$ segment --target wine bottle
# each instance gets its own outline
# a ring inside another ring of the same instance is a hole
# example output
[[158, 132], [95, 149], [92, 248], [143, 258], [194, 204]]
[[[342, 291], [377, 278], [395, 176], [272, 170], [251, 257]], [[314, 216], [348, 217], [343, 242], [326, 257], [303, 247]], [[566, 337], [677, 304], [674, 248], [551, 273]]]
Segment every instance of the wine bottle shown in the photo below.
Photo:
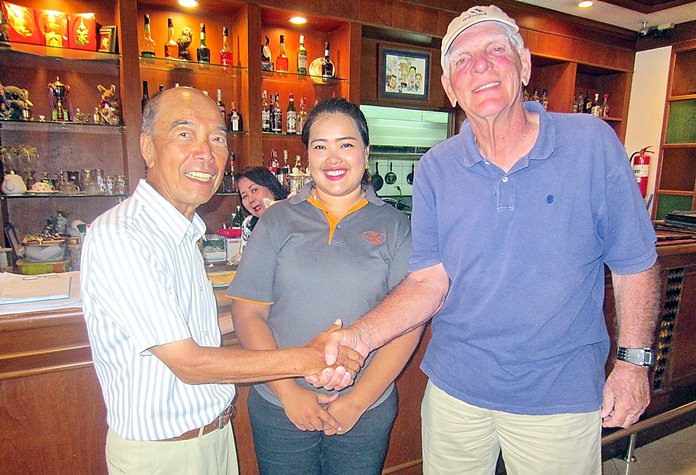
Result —
[[280, 49], [279, 54], [276, 59], [276, 71], [289, 71], [289, 61], [286, 52], [285, 40], [284, 35], [280, 35]]
[[143, 86], [143, 92], [141, 102], [141, 113], [145, 108], [150, 99], [148, 88], [148, 84], [147, 80], [142, 82]]
[[292, 135], [296, 134], [297, 113], [294, 101], [294, 94], [290, 92], [288, 106], [286, 110], [286, 133]]
[[200, 44], [197, 50], [197, 61], [200, 63], [210, 63], [210, 50], [207, 46], [206, 41], [206, 31], [205, 24], [201, 22], [200, 27]]
[[279, 101], [279, 94], [275, 94], [274, 104], [271, 116], [272, 125], [271, 123], [272, 132], [279, 134], [282, 134], [283, 114]]
[[144, 14], [144, 35], [143, 40], [141, 44], [141, 56], [144, 58], [155, 58], [155, 43], [152, 38], [151, 33], [150, 18], [148, 14]]
[[591, 110], [591, 114], [597, 117], [600, 117], [601, 113], [601, 106], [599, 102], [599, 93], [595, 93], [594, 98], [593, 104]]
[[299, 45], [297, 53], [297, 75], [306, 75], [308, 72], [307, 65], [308, 57], [308, 53], [305, 47], [304, 42], [304, 35], [300, 35], [299, 40]]
[[243, 131], [242, 118], [240, 114], [238, 113], [235, 102], [232, 102], [230, 115], [229, 116], [229, 130], [232, 132], [236, 132], [238, 133]]
[[231, 223], [231, 227], [234, 228], [241, 228], [244, 220], [244, 218], [241, 211], [241, 207], [242, 206], [238, 205], [236, 207], [236, 211], [232, 218]]
[[263, 90], [262, 97], [262, 109], [261, 114], [262, 124], [262, 132], [271, 132], [271, 119], [269, 105], [267, 100], [268, 96], [266, 90]]
[[593, 102], [592, 103], [592, 98], [589, 92], [590, 91], [587, 91], [585, 96], [585, 100], [584, 113], [591, 114]]
[[322, 79], [332, 79], [335, 75], [335, 67], [333, 63], [330, 58], [330, 43], [326, 41], [325, 45], [324, 58], [321, 65], [322, 73]]
[[304, 97], [300, 99], [300, 110], [297, 114], [296, 129], [296, 134], [302, 135], [303, 131], [307, 118], [307, 113], [305, 109], [306, 99]]
[[217, 89], [217, 104], [219, 108], [222, 115], [223, 121], [223, 122], [227, 119], [226, 109], [225, 105], [222, 99], [222, 93], [221, 89]]
[[601, 108], [600, 115], [603, 117], [608, 117], [609, 115], [609, 111], [608, 98], [609, 96], [606, 92], [603, 96], [603, 100]]
[[178, 46], [174, 38], [174, 31], [173, 20], [170, 18], [168, 18], [168, 39], [165, 44], [164, 53], [166, 58], [174, 59], [178, 58], [179, 50]]
[[223, 34], [222, 47], [219, 54], [220, 58], [220, 64], [226, 66], [231, 66], [233, 57], [232, 56], [232, 51], [229, 45], [229, 41], [228, 37], [229, 35], [229, 31], [227, 27], [223, 27]]

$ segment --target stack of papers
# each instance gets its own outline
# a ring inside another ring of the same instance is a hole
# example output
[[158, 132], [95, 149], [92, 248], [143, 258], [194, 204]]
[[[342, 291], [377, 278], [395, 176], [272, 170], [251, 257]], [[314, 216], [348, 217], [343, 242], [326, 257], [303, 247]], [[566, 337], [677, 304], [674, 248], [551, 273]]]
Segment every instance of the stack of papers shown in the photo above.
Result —
[[79, 272], [68, 272], [59, 274], [25, 275], [6, 273], [0, 274], [0, 314], [22, 313], [66, 308], [81, 307], [82, 303], [79, 292]]

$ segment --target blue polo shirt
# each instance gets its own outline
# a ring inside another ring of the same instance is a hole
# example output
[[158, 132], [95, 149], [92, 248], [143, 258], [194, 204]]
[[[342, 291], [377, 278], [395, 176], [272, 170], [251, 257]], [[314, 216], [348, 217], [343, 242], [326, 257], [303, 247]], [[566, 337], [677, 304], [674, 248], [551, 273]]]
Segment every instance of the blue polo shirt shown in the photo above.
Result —
[[600, 409], [609, 341], [602, 309], [604, 297], [604, 263], [617, 274], [634, 274], [650, 268], [656, 260], [655, 234], [624, 149], [611, 128], [601, 120], [589, 115], [546, 113], [538, 103], [526, 102], [525, 108], [540, 115], [540, 132], [533, 149], [507, 172], [482, 157], [475, 145], [469, 121], [465, 121], [459, 134], [433, 147], [420, 162], [415, 179], [412, 216], [413, 246], [408, 270], [414, 271], [442, 263], [450, 279], [450, 289], [443, 307], [433, 319], [432, 337], [421, 367], [439, 388], [459, 399], [476, 406], [520, 414], [547, 414], [588, 412]]

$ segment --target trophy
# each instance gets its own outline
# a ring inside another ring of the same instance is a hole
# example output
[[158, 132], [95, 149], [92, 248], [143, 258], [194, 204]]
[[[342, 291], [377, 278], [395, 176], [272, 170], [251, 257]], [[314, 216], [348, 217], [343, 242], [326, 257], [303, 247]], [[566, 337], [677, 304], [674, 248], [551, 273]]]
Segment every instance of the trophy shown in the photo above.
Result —
[[60, 122], [69, 121], [69, 114], [66, 105], [66, 97], [70, 90], [70, 86], [66, 84], [61, 83], [58, 77], [54, 83], [49, 83], [48, 87], [49, 93], [49, 101], [51, 108], [51, 120]]

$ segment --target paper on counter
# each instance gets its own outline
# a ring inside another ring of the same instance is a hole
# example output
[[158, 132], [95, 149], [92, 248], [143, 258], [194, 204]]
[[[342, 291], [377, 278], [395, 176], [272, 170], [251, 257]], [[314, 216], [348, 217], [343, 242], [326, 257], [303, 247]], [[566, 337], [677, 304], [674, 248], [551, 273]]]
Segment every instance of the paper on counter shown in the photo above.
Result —
[[[83, 305], [80, 296], [79, 271], [54, 274], [59, 278], [37, 278], [48, 275], [36, 276], [26, 276], [8, 273], [0, 273], [0, 315], [72, 308], [79, 308]], [[24, 279], [36, 277], [36, 279]]]

